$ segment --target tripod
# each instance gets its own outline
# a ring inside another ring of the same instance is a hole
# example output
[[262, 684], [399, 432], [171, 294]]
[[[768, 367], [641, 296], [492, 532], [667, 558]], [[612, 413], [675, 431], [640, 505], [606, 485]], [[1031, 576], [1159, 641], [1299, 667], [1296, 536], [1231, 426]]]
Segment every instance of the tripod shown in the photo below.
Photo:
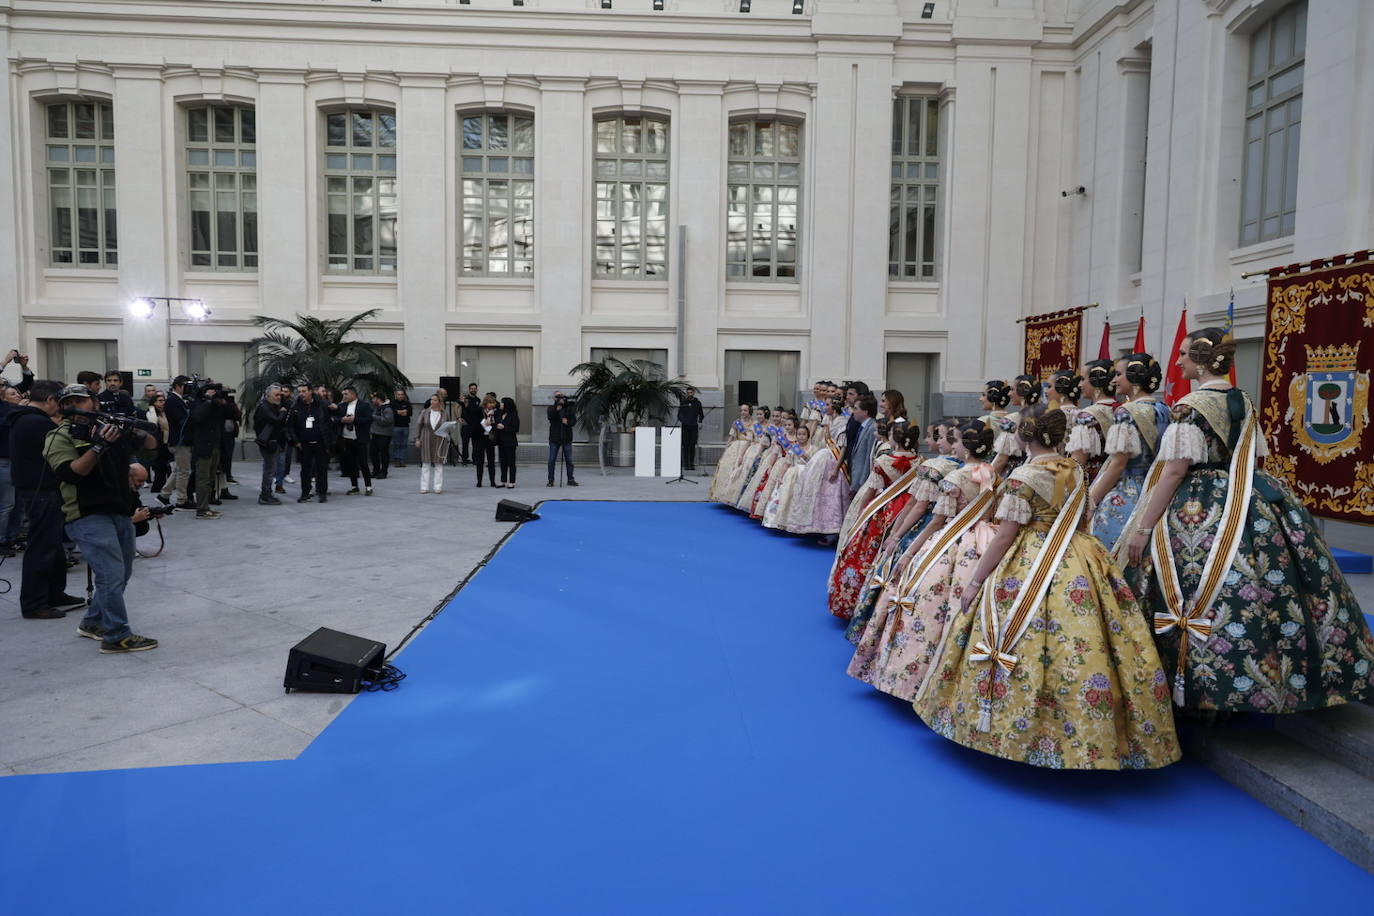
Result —
[[[685, 464], [680, 454], [679, 467], [679, 473], [678, 477], [669, 480], [664, 483], [670, 484], [686, 482], [695, 485], [699, 485], [699, 482], [685, 477]], [[669, 429], [677, 429], [680, 431], [680, 423], [676, 423]]]

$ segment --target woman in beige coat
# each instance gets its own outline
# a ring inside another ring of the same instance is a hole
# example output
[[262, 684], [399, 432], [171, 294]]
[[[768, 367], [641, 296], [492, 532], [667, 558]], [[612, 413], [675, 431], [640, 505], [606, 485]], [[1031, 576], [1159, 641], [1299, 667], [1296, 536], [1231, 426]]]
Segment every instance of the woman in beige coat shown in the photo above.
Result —
[[419, 450], [421, 466], [420, 493], [429, 493], [432, 487], [434, 494], [442, 493], [444, 466], [451, 441], [448, 436], [438, 431], [445, 421], [443, 400], [435, 393], [415, 418], [415, 436], [413, 441]]

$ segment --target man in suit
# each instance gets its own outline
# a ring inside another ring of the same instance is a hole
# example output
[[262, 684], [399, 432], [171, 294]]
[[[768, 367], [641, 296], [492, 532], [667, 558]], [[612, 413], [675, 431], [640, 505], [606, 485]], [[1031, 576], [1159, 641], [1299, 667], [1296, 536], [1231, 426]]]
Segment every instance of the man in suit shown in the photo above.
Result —
[[460, 456], [462, 465], [467, 466], [471, 465], [471, 452], [475, 427], [479, 432], [475, 434], [480, 434], [480, 425], [482, 416], [481, 401], [476, 383], [468, 383], [466, 396], [461, 400], [459, 415], [460, 421], [459, 428], [461, 448]]
[[876, 399], [869, 393], [859, 397], [854, 404], [852, 418], [859, 419], [859, 428], [854, 446], [849, 457], [848, 472], [851, 497], [863, 485], [871, 472], [873, 456], [876, 445], [876, 422], [873, 417], [877, 409]]
[[373, 413], [372, 405], [359, 399], [356, 389], [352, 385], [342, 388], [342, 402], [339, 406], [338, 420], [339, 424], [339, 451], [342, 474], [350, 479], [351, 487], [346, 495], [359, 494], [358, 477], [361, 470], [366, 495], [373, 495], [372, 480], [367, 451], [370, 438]]
[[858, 439], [861, 422], [855, 417], [853, 412], [854, 404], [861, 395], [870, 393], [866, 384], [859, 381], [846, 381], [844, 385], [845, 403], [845, 410], [848, 416], [848, 420], [846, 425], [845, 446], [841, 461], [845, 467], [852, 468], [853, 451]]
[[684, 470], [694, 470], [697, 445], [700, 425], [704, 418], [704, 409], [698, 398], [696, 389], [690, 386], [686, 391], [686, 397], [681, 400], [677, 412], [677, 417], [681, 433], [681, 462]]
[[311, 501], [313, 485], [320, 503], [327, 503], [329, 451], [334, 435], [327, 404], [316, 396], [314, 390], [307, 386], [302, 386], [300, 395], [293, 406], [288, 427], [288, 439], [298, 449], [301, 494], [297, 502]]

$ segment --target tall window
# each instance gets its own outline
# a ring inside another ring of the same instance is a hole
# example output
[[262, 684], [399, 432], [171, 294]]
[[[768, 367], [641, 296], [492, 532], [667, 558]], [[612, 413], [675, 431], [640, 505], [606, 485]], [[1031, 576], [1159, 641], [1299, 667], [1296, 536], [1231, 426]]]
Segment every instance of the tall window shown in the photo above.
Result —
[[532, 117], [501, 112], [474, 112], [461, 115], [462, 230], [462, 274], [474, 276], [530, 275], [533, 270], [534, 196], [534, 130]]
[[669, 167], [668, 120], [656, 118], [624, 115], [598, 119], [595, 123], [596, 156], [595, 160], [596, 196], [594, 268], [597, 276], [633, 279], [667, 278], [667, 232]]
[[112, 105], [88, 100], [47, 104], [46, 109], [46, 156], [49, 199], [51, 260], [53, 264], [101, 267], [117, 265], [117, 244], [114, 135]]
[[396, 170], [397, 164], [396, 119], [393, 112], [373, 110], [349, 110], [326, 113], [325, 155], [324, 170], [327, 211], [327, 266], [330, 271], [369, 274], [394, 274], [397, 263], [396, 225], [397, 221]]
[[888, 272], [890, 278], [909, 280], [934, 280], [936, 271], [936, 234], [940, 171], [938, 151], [939, 103], [936, 98], [899, 96], [893, 102], [892, 151]]
[[186, 153], [188, 192], [190, 208], [190, 263], [192, 267], [209, 267], [228, 270], [255, 269], [258, 265], [258, 243], [256, 197], [255, 109], [215, 105], [186, 109]]
[[728, 279], [761, 278], [793, 279], [797, 276], [801, 135], [800, 124], [772, 119], [752, 119], [730, 123], [729, 131], [727, 206], [727, 275]]
[[1246, 104], [1245, 141], [1241, 206], [1240, 245], [1246, 245], [1294, 234], [1295, 223], [1306, 27], [1306, 3], [1292, 4], [1258, 29], [1251, 38]]

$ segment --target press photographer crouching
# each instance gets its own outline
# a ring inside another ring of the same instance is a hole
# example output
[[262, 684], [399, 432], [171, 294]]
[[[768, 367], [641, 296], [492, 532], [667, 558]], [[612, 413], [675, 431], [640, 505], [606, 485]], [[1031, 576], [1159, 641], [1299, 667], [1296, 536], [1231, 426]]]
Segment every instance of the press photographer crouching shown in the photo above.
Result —
[[67, 533], [77, 543], [94, 577], [94, 596], [78, 631], [81, 636], [101, 640], [101, 654], [129, 653], [157, 648], [157, 640], [131, 633], [123, 592], [134, 567], [135, 539], [130, 481], [131, 447], [141, 447], [152, 439], [146, 422], [109, 414], [96, 413], [97, 401], [85, 386], [73, 385], [63, 389], [59, 399], [62, 422], [46, 436], [45, 457], [58, 478]]

